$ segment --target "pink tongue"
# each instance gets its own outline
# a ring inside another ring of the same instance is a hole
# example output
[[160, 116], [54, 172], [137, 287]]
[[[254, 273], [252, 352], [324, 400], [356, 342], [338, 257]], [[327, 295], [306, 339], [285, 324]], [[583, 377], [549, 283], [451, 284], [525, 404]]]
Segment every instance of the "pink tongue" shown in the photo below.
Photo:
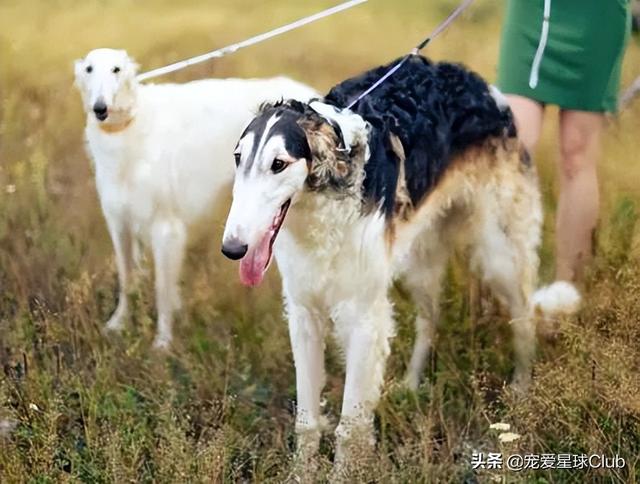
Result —
[[270, 256], [270, 243], [273, 233], [269, 230], [265, 234], [258, 244], [252, 249], [250, 249], [241, 261], [239, 271], [240, 281], [247, 286], [257, 286], [262, 282]]

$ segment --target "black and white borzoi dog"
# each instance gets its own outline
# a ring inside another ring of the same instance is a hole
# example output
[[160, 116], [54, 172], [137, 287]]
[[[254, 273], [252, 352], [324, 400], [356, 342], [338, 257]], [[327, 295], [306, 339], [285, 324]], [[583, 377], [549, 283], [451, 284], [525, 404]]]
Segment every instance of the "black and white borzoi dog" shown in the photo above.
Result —
[[[383, 75], [394, 64], [383, 66], [335, 86], [321, 102], [288, 101], [264, 105], [241, 137], [237, 147], [233, 202], [226, 225], [222, 251], [230, 259], [240, 259], [240, 279], [250, 287], [260, 284], [274, 252], [281, 275], [297, 377], [297, 430], [299, 455], [311, 455], [317, 450], [321, 430], [320, 397], [325, 380], [323, 356], [329, 320], [345, 356], [346, 376], [341, 419], [336, 431], [338, 459], [344, 458], [350, 440], [373, 443], [373, 412], [379, 398], [390, 338], [394, 335], [393, 311], [387, 292], [393, 277], [402, 277], [418, 305], [417, 339], [408, 374], [408, 383], [415, 388], [422, 372], [437, 318], [441, 278], [453, 247], [463, 245], [469, 250], [472, 265], [511, 312], [516, 356], [515, 383], [527, 387], [535, 345], [533, 293], [536, 285], [542, 212], [535, 170], [518, 140], [512, 114], [498, 91], [461, 66], [447, 63], [435, 63], [416, 55], [385, 83], [358, 104], [353, 111], [339, 109]], [[539, 307], [548, 313], [574, 310], [579, 297], [572, 285], [557, 282], [539, 294]]]

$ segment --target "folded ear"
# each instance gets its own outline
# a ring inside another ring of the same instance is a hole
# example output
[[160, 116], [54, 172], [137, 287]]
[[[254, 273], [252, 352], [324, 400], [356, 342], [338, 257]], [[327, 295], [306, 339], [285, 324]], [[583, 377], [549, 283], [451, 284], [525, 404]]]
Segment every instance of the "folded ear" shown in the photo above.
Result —
[[299, 123], [305, 134], [310, 148], [311, 156], [309, 162], [309, 172], [306, 183], [311, 190], [320, 191], [331, 189], [341, 194], [348, 195], [352, 194], [359, 176], [362, 172], [363, 163], [351, 158], [350, 153], [340, 148], [341, 143], [333, 127], [324, 119], [315, 116], [311, 118], [303, 118]]
[[309, 103], [309, 107], [326, 119], [338, 126], [346, 149], [351, 150], [359, 146], [366, 145], [368, 140], [369, 127], [366, 121], [359, 115], [354, 113], [350, 110], [344, 109], [340, 110], [333, 105], [317, 101]]
[[139, 69], [139, 65], [135, 60], [135, 59], [128, 55], [128, 53], [124, 50], [120, 50], [120, 52], [126, 60], [126, 67], [127, 73], [133, 76], [137, 75]]
[[130, 57], [128, 60], [128, 72], [131, 76], [135, 76], [138, 74], [139, 68], [139, 64], [132, 59]]
[[82, 76], [84, 69], [84, 59], [76, 59], [74, 62], [74, 84], [79, 87], [81, 78], [82, 80]]

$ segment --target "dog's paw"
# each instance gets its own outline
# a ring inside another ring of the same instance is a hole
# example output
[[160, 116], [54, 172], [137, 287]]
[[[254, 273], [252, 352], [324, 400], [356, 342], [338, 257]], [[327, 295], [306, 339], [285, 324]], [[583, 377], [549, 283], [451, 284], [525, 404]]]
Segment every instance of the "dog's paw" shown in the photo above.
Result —
[[163, 335], [159, 334], [154, 338], [153, 349], [161, 351], [167, 351], [170, 347], [172, 340], [171, 335]]
[[413, 392], [417, 391], [420, 383], [420, 379], [419, 375], [418, 375], [413, 372], [408, 371], [400, 383], [400, 387]]
[[521, 398], [525, 396], [528, 392], [531, 386], [532, 381], [531, 376], [529, 372], [524, 373], [520, 372], [516, 372], [509, 386], [513, 392], [515, 396]]
[[301, 455], [300, 452], [296, 452], [293, 460], [293, 464], [285, 480], [286, 484], [301, 484], [318, 482], [319, 462], [317, 455]]
[[124, 328], [124, 322], [123, 317], [118, 317], [120, 316], [115, 314], [107, 321], [102, 330], [106, 333], [117, 333], [121, 332]]

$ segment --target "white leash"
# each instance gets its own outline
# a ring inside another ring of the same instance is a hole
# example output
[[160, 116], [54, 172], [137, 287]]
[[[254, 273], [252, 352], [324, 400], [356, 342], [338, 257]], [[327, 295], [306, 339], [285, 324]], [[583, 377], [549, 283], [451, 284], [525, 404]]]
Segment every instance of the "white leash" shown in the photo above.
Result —
[[267, 32], [255, 36], [240, 42], [218, 49], [214, 51], [184, 60], [137, 75], [137, 81], [142, 81], [182, 69], [215, 58], [219, 58], [237, 51], [245, 47], [257, 44], [261, 42], [319, 20], [368, 1], [369, 0], [350, 0], [328, 9], [306, 17]]
[[445, 30], [474, 0], [464, 0], [430, 35], [423, 40], [394, 66], [372, 85], [349, 104], [345, 109], [351, 109], [352, 107], [378, 87], [397, 71], [413, 56], [419, 54], [420, 51], [425, 48], [427, 44]]

